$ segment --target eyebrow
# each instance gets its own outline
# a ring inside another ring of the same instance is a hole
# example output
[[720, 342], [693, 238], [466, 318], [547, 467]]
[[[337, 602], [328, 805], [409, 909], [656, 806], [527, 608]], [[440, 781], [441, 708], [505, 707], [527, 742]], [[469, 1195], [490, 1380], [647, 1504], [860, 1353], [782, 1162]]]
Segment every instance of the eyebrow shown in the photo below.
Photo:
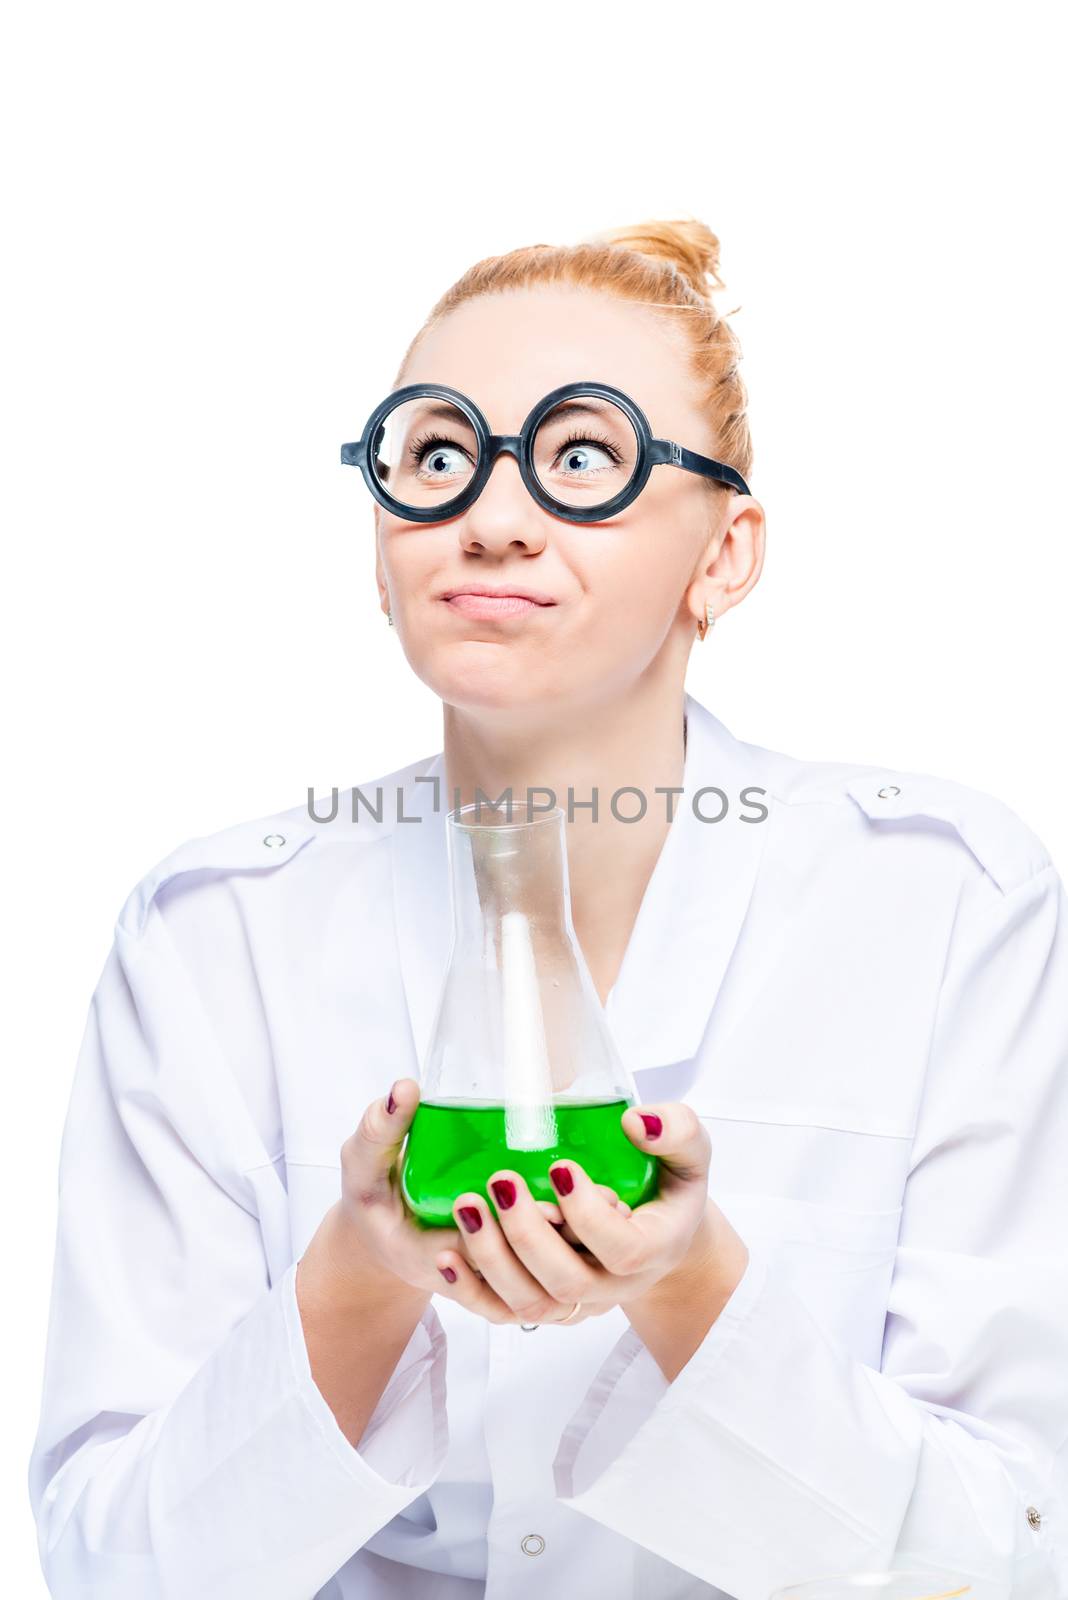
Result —
[[470, 427], [470, 419], [454, 404], [446, 402], [440, 402], [436, 404], [421, 406], [413, 420], [417, 421], [425, 417], [431, 417], [449, 420], [458, 420]]
[[[440, 401], [436, 403], [419, 404], [418, 409], [409, 416], [403, 418], [403, 437], [409, 440], [414, 431], [432, 419], [443, 420], [474, 434], [473, 424], [455, 405]], [[395, 412], [391, 420], [394, 428], [398, 420]], [[384, 431], [385, 421], [382, 426]]]
[[[603, 419], [613, 414], [618, 414], [618, 408], [609, 402], [605, 403], [599, 402], [592, 397], [582, 397], [563, 402], [546, 414], [542, 421], [576, 417], [591, 416]], [[422, 405], [409, 421], [408, 426], [418, 425], [423, 419], [435, 418], [459, 423], [468, 428], [472, 427], [470, 420], [458, 407], [449, 402], [440, 401], [433, 404]]]
[[562, 403], [550, 410], [542, 420], [581, 416], [591, 416], [603, 418], [611, 414], [619, 414], [619, 408], [610, 403], [599, 403], [591, 397], [588, 399], [580, 398]]

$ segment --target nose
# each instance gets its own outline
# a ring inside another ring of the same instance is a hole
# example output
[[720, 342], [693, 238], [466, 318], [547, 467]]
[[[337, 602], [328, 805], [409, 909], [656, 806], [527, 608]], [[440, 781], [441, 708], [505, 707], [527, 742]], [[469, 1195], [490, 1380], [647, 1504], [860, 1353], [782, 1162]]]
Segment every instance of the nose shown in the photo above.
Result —
[[525, 487], [516, 457], [503, 452], [494, 463], [487, 480], [478, 498], [461, 519], [459, 534], [462, 547], [468, 549], [502, 553], [514, 544], [533, 552], [543, 549], [547, 536], [547, 518]]

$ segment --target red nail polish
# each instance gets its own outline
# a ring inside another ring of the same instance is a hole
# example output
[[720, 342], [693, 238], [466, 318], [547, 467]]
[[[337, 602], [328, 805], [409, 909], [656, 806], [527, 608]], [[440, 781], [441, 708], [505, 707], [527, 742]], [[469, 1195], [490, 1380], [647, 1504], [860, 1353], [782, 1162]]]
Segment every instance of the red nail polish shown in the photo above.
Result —
[[574, 1180], [569, 1168], [562, 1166], [550, 1168], [550, 1177], [558, 1193], [562, 1195], [566, 1195], [572, 1192], [574, 1185]]
[[482, 1227], [482, 1220], [479, 1210], [473, 1206], [460, 1206], [460, 1217], [466, 1229], [473, 1233]]
[[450, 1283], [455, 1282], [457, 1278], [457, 1272], [450, 1266], [445, 1266], [438, 1269], [443, 1277]]
[[502, 1179], [491, 1182], [491, 1189], [495, 1200], [501, 1209], [508, 1209], [514, 1204], [516, 1197], [516, 1190], [514, 1182], [508, 1179]]
[[639, 1114], [645, 1124], [646, 1136], [650, 1138], [658, 1137], [662, 1132], [662, 1120], [657, 1114], [640, 1112]]
[[394, 1096], [392, 1086], [386, 1104], [386, 1111], [391, 1114], [396, 1108], [396, 1102]]

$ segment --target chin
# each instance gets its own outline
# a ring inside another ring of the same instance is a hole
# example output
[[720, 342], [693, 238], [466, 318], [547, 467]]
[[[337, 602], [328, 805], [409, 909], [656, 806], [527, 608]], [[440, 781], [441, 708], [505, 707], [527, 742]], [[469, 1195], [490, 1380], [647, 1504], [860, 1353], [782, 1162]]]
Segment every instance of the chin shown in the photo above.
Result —
[[544, 702], [552, 696], [553, 690], [536, 675], [516, 662], [513, 669], [502, 658], [501, 646], [489, 642], [469, 641], [463, 647], [447, 652], [449, 660], [438, 656], [424, 663], [412, 663], [417, 675], [442, 701], [451, 705], [503, 709]]

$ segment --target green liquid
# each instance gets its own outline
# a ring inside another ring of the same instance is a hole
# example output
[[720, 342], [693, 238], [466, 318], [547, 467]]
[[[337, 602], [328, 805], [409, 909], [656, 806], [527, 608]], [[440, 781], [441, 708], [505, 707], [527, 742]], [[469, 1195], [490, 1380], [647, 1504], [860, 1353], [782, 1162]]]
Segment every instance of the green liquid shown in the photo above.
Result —
[[[594, 1182], [608, 1185], [633, 1208], [655, 1196], [659, 1163], [632, 1144], [622, 1129], [619, 1118], [631, 1102], [621, 1098], [612, 1102], [582, 1103], [555, 1102], [551, 1107], [553, 1120], [547, 1120], [547, 1141], [543, 1149], [512, 1149], [507, 1144], [504, 1106], [421, 1101], [412, 1120], [401, 1168], [401, 1191], [408, 1208], [424, 1225], [456, 1227], [451, 1207], [460, 1194], [471, 1189], [488, 1195], [488, 1178], [499, 1169], [511, 1169], [521, 1174], [536, 1200], [558, 1201], [547, 1170], [560, 1158], [574, 1159]], [[554, 1119], [556, 1138], [551, 1137]]]

